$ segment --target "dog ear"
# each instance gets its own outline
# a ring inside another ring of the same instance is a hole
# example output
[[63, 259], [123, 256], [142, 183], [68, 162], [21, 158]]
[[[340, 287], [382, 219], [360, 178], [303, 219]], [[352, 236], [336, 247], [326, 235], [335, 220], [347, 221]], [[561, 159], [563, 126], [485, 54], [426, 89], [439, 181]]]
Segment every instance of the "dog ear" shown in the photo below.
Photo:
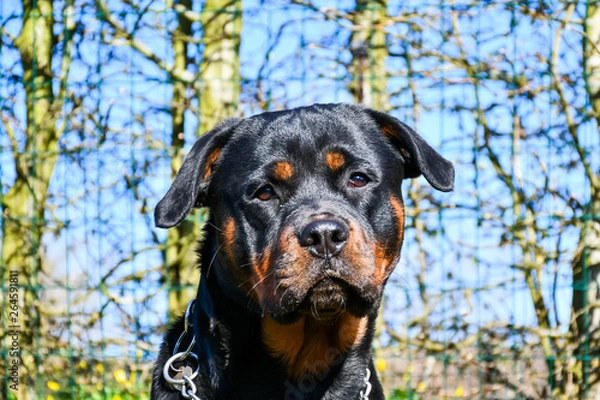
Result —
[[416, 178], [422, 174], [431, 185], [436, 189], [444, 192], [453, 191], [455, 172], [452, 163], [444, 158], [425, 142], [423, 138], [410, 127], [397, 119], [384, 113], [375, 110], [367, 109], [368, 112], [377, 124], [380, 130], [392, 143], [400, 152], [402, 156], [407, 162], [404, 166], [405, 174], [405, 178]]
[[155, 208], [155, 226], [163, 228], [170, 228], [180, 223], [190, 212], [193, 207], [201, 207], [213, 173], [215, 165], [223, 148], [231, 136], [235, 127], [240, 120], [231, 118], [224, 121], [215, 128], [202, 136], [191, 148], [166, 195], [159, 202]]

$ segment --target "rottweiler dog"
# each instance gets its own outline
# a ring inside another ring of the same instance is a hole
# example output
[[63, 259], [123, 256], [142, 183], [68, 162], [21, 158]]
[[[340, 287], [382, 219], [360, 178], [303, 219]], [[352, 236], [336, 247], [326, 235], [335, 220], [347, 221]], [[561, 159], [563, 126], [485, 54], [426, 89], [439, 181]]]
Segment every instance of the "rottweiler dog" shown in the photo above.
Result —
[[[423, 175], [432, 187], [444, 192], [453, 190], [455, 168], [407, 125], [386, 114], [362, 106], [343, 104], [321, 104], [264, 114], [244, 119], [227, 119], [195, 142], [169, 190], [155, 208], [155, 225], [166, 229], [180, 223], [194, 207], [208, 207], [210, 215], [199, 252], [201, 279], [193, 310], [169, 328], [155, 367], [152, 391], [152, 399], [182, 399], [186, 396], [193, 399], [385, 399], [370, 353], [378, 309], [385, 285], [399, 259], [404, 229], [404, 208], [401, 192], [402, 180]], [[192, 354], [182, 355], [166, 368], [168, 375], [189, 368], [185, 385], [173, 385], [165, 380], [164, 365], [173, 355], [179, 340], [178, 352], [189, 348]]]

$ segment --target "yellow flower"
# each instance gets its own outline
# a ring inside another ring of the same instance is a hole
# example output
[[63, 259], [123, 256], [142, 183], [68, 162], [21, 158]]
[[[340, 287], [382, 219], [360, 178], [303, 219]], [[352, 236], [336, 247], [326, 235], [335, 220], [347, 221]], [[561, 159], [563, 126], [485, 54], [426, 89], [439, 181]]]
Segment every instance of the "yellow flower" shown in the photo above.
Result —
[[462, 397], [464, 392], [464, 388], [461, 386], [457, 387], [457, 388], [455, 392], [455, 397]]
[[124, 384], [128, 382], [126, 373], [123, 369], [119, 369], [114, 372], [114, 376], [116, 381], [120, 384]]
[[112, 398], [112, 400], [122, 400], [122, 397], [119, 395], [113, 395]]
[[377, 358], [375, 364], [376, 364], [376, 368], [379, 372], [383, 372], [386, 368], [387, 364], [386, 365], [386, 360], [382, 358]]
[[80, 369], [86, 369], [87, 367], [87, 362], [85, 360], [81, 360], [78, 365]]
[[419, 393], [421, 393], [425, 391], [427, 387], [427, 384], [425, 382], [421, 381], [422, 382], [419, 382], [416, 388], [416, 391]]
[[52, 395], [48, 395], [46, 399], [47, 400], [54, 400], [54, 397]]
[[136, 377], [137, 375], [136, 371], [131, 371], [130, 374], [129, 379], [129, 383], [133, 385], [136, 381]]
[[49, 381], [47, 382], [47, 386], [50, 390], [54, 391], [58, 391], [60, 389], [60, 385], [56, 382], [53, 381]]
[[101, 364], [97, 364], [96, 366], [97, 372], [101, 374], [104, 373], [104, 366]]

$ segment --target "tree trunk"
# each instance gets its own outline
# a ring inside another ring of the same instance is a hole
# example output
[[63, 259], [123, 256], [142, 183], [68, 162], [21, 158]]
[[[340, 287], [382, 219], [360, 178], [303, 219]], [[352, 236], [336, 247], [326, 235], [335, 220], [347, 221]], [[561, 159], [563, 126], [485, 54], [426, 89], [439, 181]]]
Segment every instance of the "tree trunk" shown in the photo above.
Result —
[[[165, 255], [165, 264], [167, 276], [169, 317], [176, 317], [184, 311], [187, 303], [195, 295], [195, 289], [198, 279], [195, 266], [194, 244], [197, 236], [194, 231], [195, 223], [189, 220], [185, 220], [179, 225], [168, 230]], [[172, 156], [171, 163], [171, 177], [174, 178], [182, 163], [184, 158], [183, 152], [184, 142], [185, 114], [187, 107], [187, 92], [189, 85], [173, 77], [173, 95], [171, 107], [172, 126], [171, 141]], [[174, 53], [174, 70], [181, 71], [187, 70], [188, 62], [188, 53], [187, 49], [188, 39], [192, 34], [192, 25], [190, 20], [180, 13], [178, 17], [178, 27], [173, 36], [172, 41]], [[177, 3], [189, 11], [192, 6], [191, 0], [181, 0]]]
[[[577, 352], [578, 360], [572, 373], [574, 385], [580, 397], [593, 398], [600, 396], [600, 388], [596, 379], [591, 379], [590, 373], [600, 368], [600, 361], [596, 356], [600, 350], [600, 184], [599, 175], [595, 170], [590, 177], [590, 201], [584, 214], [578, 252], [573, 263], [573, 314], [571, 332], [579, 344], [579, 348]], [[586, 12], [585, 31], [586, 35], [583, 41], [585, 75], [586, 79], [586, 87], [597, 124], [600, 127], [600, 6], [594, 2], [588, 2]]]
[[[241, 29], [241, 1], [208, 0], [202, 14], [203, 42], [205, 46], [201, 68], [201, 81], [198, 86], [200, 101], [200, 113], [199, 134], [205, 133], [211, 129], [225, 117], [236, 114], [240, 90], [239, 53]], [[187, 302], [195, 295], [198, 276], [195, 266], [196, 258], [194, 247], [199, 235], [200, 225], [189, 219], [184, 221], [178, 226], [169, 230], [165, 255], [169, 290], [169, 310], [171, 316], [179, 315], [185, 310]], [[171, 143], [173, 154], [171, 165], [173, 178], [183, 162], [184, 130], [187, 84], [175, 80], [173, 87], [173, 99], [171, 111], [172, 119], [172, 136]], [[187, 69], [188, 62], [187, 49], [187, 38], [191, 36], [191, 23], [184, 15], [180, 13], [178, 30], [173, 37], [173, 46], [175, 54], [174, 71], [182, 71]], [[191, 10], [191, 0], [182, 0], [178, 2], [187, 10]]]
[[356, 102], [366, 105], [378, 110], [387, 111], [389, 103], [389, 97], [387, 91], [387, 76], [386, 59], [388, 54], [386, 43], [385, 21], [387, 17], [387, 0], [379, 0], [374, 2], [367, 0], [357, 0], [356, 3], [353, 24], [355, 29], [350, 40], [350, 50], [353, 56], [349, 70], [352, 77], [350, 88]]
[[600, 5], [596, 2], [590, 1], [587, 5], [586, 16], [584, 46], [585, 75], [587, 79], [586, 83], [589, 96], [599, 128], [600, 126]]
[[[52, 51], [54, 43], [53, 30], [53, 4], [51, 0], [25, 0], [23, 4], [23, 28], [15, 43], [21, 57], [23, 72], [23, 82], [26, 96], [27, 126], [24, 151], [20, 154], [17, 148], [13, 148], [16, 170], [16, 180], [1, 202], [4, 223], [2, 247], [3, 282], [9, 282], [9, 273], [18, 278], [19, 296], [18, 328], [12, 331], [18, 331], [19, 359], [19, 382], [16, 394], [18, 399], [35, 398], [36, 376], [41, 370], [39, 355], [41, 323], [38, 276], [42, 269], [41, 240], [45, 224], [44, 217], [49, 184], [57, 158], [59, 134], [55, 126], [61, 109], [54, 104], [55, 98], [52, 88]], [[14, 132], [8, 133], [14, 140]], [[13, 359], [9, 357], [8, 362], [13, 363]], [[3, 306], [3, 311], [9, 308]], [[2, 295], [3, 300], [8, 296]]]
[[237, 110], [240, 92], [240, 60], [239, 56], [240, 38], [242, 26], [242, 2], [238, 0], [207, 0], [202, 17], [202, 24], [204, 31], [203, 42], [205, 46], [201, 68], [202, 79], [200, 93], [200, 133], [204, 133], [211, 129], [225, 117], [235, 115]]

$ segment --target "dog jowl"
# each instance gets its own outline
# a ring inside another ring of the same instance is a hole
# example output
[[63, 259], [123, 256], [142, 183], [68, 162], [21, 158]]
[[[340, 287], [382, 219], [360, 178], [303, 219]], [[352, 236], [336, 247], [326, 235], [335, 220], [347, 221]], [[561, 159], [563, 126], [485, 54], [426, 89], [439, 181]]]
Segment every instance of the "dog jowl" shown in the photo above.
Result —
[[[377, 312], [386, 282], [399, 259], [404, 227], [404, 208], [401, 193], [401, 180], [422, 175], [436, 190], [449, 191], [453, 189], [454, 171], [451, 163], [438, 154], [411, 128], [389, 115], [360, 106], [327, 104], [261, 114], [247, 119], [229, 119], [205, 135], [193, 146], [168, 192], [155, 208], [156, 226], [167, 228], [179, 224], [194, 207], [208, 207], [210, 214], [200, 252], [201, 277], [192, 322], [195, 341], [192, 351], [198, 358], [198, 373], [193, 380], [200, 399], [276, 399], [291, 398], [314, 399], [357, 399], [366, 388], [365, 377], [370, 370], [371, 399], [385, 398], [373, 365], [370, 349]], [[162, 370], [184, 328], [183, 320], [170, 327], [156, 365], [152, 395], [158, 399], [179, 399], [182, 393], [164, 380]]]

